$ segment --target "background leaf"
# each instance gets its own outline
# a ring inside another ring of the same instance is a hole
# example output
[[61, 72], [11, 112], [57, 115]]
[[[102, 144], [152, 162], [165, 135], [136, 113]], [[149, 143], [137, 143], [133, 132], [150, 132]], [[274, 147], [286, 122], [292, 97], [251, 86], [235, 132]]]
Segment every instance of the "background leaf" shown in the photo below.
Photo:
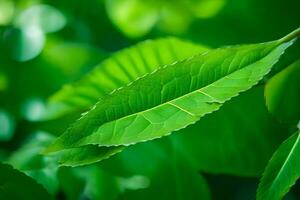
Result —
[[51, 197], [44, 188], [29, 177], [13, 168], [9, 165], [4, 164], [0, 164], [0, 186], [1, 184], [0, 191], [0, 198], [3, 199], [26, 199], [31, 200], [46, 199], [44, 200], [52, 199]]

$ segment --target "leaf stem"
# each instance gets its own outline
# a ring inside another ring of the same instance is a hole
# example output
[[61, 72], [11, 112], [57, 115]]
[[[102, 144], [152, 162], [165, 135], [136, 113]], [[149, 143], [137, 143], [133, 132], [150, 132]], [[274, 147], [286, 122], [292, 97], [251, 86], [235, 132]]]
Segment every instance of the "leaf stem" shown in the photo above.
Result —
[[279, 40], [280, 43], [284, 43], [289, 41], [300, 36], [300, 27], [298, 28], [292, 32], [280, 39]]

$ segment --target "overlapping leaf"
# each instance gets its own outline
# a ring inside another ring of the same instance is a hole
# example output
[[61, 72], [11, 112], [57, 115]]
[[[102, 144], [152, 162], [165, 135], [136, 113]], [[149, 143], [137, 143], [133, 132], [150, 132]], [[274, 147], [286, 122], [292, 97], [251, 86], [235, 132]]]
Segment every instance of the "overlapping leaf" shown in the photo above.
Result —
[[[92, 72], [78, 82], [66, 86], [55, 94], [50, 100], [47, 111], [49, 117], [51, 118], [76, 112], [86, 110], [95, 103], [102, 97], [113, 90], [123, 86], [138, 78], [154, 71], [163, 66], [174, 62], [208, 50], [208, 48], [200, 45], [196, 45], [192, 43], [174, 38], [167, 38], [165, 39], [149, 40], [127, 49], [118, 52], [103, 62]], [[84, 147], [65, 150], [61, 155], [61, 162], [65, 165], [78, 165], [87, 164], [99, 161], [121, 151], [123, 147], [112, 148], [100, 147], [100, 148], [96, 145], [88, 145]]]
[[204, 115], [219, 109], [224, 102], [244, 91], [250, 88], [260, 80], [265, 74], [269, 72], [272, 66], [279, 58], [286, 48], [292, 44], [294, 38], [299, 34], [299, 29], [289, 35], [277, 41], [252, 45], [236, 46], [213, 50], [173, 64], [160, 68], [156, 71], [124, 87], [114, 91], [104, 98], [99, 101], [94, 107], [71, 126], [55, 143], [48, 148], [48, 152], [83, 146], [91, 144], [102, 146], [109, 146], [128, 145], [143, 141], [154, 139], [167, 135], [173, 131], [183, 128], [197, 121]]
[[265, 170], [258, 189], [257, 194], [257, 200], [278, 200], [282, 199], [289, 190], [296, 182], [296, 181], [300, 176], [300, 161], [299, 157], [300, 153], [300, 133], [299, 131], [293, 135], [282, 144], [274, 154]]

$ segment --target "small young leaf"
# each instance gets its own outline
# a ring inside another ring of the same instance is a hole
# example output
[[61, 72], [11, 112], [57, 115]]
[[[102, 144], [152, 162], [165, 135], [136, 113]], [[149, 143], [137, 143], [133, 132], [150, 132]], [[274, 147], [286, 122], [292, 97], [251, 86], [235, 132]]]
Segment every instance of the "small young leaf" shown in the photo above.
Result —
[[300, 161], [299, 157], [300, 153], [300, 133], [299, 131], [293, 135], [284, 142], [278, 149], [274, 154], [266, 168], [258, 188], [257, 195], [257, 200], [281, 200], [300, 176]]
[[272, 42], [258, 44], [228, 47], [210, 51], [173, 64], [165, 66], [152, 73], [137, 80], [122, 88], [116, 90], [97, 102], [94, 107], [77, 121], [46, 150], [50, 152], [93, 144], [101, 146], [109, 146], [128, 145], [161, 137], [167, 135], [176, 130], [182, 129], [188, 125], [196, 122], [204, 115], [219, 109], [225, 101], [252, 87], [268, 73], [286, 49], [293, 43], [294, 39], [298, 36], [300, 28], [282, 39]]
[[32, 179], [21, 172], [15, 169], [14, 169], [9, 165], [0, 163], [0, 199], [20, 199], [37, 200], [41, 200], [41, 199], [45, 200], [52, 199], [51, 197], [43, 187]]

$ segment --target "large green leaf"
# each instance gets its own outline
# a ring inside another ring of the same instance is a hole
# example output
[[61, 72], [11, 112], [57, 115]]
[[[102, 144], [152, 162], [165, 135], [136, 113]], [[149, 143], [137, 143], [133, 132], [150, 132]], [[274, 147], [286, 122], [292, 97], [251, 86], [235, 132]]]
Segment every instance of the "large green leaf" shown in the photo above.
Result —
[[265, 91], [266, 101], [269, 111], [277, 117], [283, 121], [288, 122], [293, 124], [297, 124], [300, 118], [300, 108], [299, 104], [300, 100], [300, 59], [294, 63], [280, 72], [270, 79], [266, 86]]
[[0, 199], [25, 199], [30, 200], [51, 199], [51, 197], [43, 187], [32, 179], [24, 174], [15, 169], [13, 169], [10, 165], [2, 164], [0, 162]]
[[120, 51], [114, 54], [109, 58], [100, 63], [94, 70], [77, 82], [65, 86], [51, 97], [47, 109], [47, 118], [52, 118], [80, 111], [83, 112], [96, 103], [99, 99], [110, 92], [127, 84], [163, 66], [207, 50], [207, 48], [202, 46], [193, 44], [189, 42], [180, 40], [175, 38], [167, 38], [165, 39], [149, 40], [138, 44], [132, 47]]
[[[223, 173], [244, 176], [259, 176], [263, 171], [272, 154], [277, 147], [287, 136], [283, 134], [288, 131], [286, 127], [278, 123], [267, 111], [263, 95], [263, 87], [259, 86], [248, 91], [235, 98], [231, 101], [226, 103], [219, 111], [206, 116], [195, 124], [179, 131], [182, 134], [175, 134], [170, 137], [176, 144], [177, 150], [182, 152], [195, 168], [210, 173]], [[84, 147], [65, 150], [63, 155], [60, 161], [62, 165], [70, 166], [74, 166], [90, 164], [104, 159], [103, 153], [108, 153], [112, 155], [116, 152], [106, 147], [99, 147], [96, 145], [89, 145]], [[253, 107], [256, 107], [256, 112], [252, 112]], [[125, 147], [119, 147], [119, 151]]]
[[286, 48], [290, 46], [299, 33], [300, 28], [282, 39], [272, 42], [249, 45], [227, 47], [214, 50], [192, 57], [188, 59], [165, 66], [111, 93], [98, 101], [90, 111], [86, 113], [78, 120], [46, 150], [50, 152], [92, 144], [96, 144], [100, 146], [109, 146], [128, 145], [161, 137], [169, 134], [173, 131], [181, 129], [197, 121], [204, 115], [212, 112], [220, 108], [224, 102], [255, 85], [271, 68], [277, 61]]
[[[84, 111], [98, 101], [98, 99], [106, 95], [110, 92], [138, 78], [154, 71], [163, 66], [174, 62], [208, 50], [208, 48], [185, 41], [174, 38], [168, 38], [164, 39], [150, 40], [138, 44], [134, 46], [116, 53], [111, 57], [107, 59], [96, 67], [93, 71], [79, 81], [71, 85], [67, 85], [51, 97], [46, 112], [50, 118], [73, 113], [77, 111]], [[96, 145], [88, 145], [84, 147], [66, 150], [60, 154], [60, 162], [64, 165], [72, 166], [79, 165], [88, 164], [102, 160], [116, 153], [121, 151], [123, 147], [112, 148], [100, 147]]]
[[265, 170], [258, 189], [257, 194], [257, 200], [277, 200], [282, 199], [289, 190], [296, 182], [296, 181], [300, 176], [300, 161], [299, 157], [300, 153], [300, 133], [299, 131], [293, 135], [282, 144], [274, 154]]

